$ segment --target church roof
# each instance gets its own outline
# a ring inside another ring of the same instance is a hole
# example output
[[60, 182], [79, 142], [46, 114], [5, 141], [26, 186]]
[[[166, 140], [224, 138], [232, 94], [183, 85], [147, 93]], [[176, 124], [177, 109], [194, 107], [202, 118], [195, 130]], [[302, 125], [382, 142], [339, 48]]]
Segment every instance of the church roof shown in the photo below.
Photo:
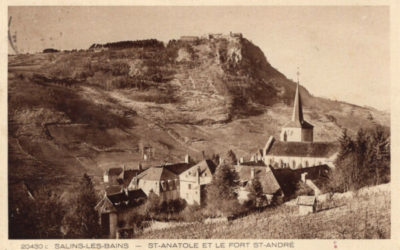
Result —
[[302, 104], [301, 97], [299, 89], [299, 83], [297, 83], [296, 92], [294, 102], [293, 112], [292, 117], [290, 121], [283, 126], [286, 127], [305, 128], [313, 128], [313, 125], [312, 125], [304, 120], [303, 115]]
[[283, 156], [288, 156], [309, 157], [329, 157], [333, 155], [339, 151], [339, 144], [332, 142], [290, 142], [274, 141], [268, 152], [266, 152], [266, 155]]

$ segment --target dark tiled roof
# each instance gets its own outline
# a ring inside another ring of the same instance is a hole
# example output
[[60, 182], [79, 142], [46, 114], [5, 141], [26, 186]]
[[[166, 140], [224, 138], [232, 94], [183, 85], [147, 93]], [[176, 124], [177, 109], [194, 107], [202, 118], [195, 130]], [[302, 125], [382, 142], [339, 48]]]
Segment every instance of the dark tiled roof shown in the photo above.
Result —
[[147, 197], [145, 193], [144, 193], [142, 189], [137, 189], [139, 190], [131, 190], [126, 193], [125, 191], [124, 191], [110, 195], [107, 195], [107, 198], [112, 204], [116, 209], [122, 208], [135, 206], [141, 204]]
[[296, 186], [298, 182], [301, 178], [300, 174], [296, 175], [292, 170], [287, 168], [279, 169], [275, 169], [271, 167], [272, 170], [285, 196], [291, 196], [296, 190]]
[[123, 169], [124, 168], [119, 167], [117, 168], [110, 168], [105, 172], [107, 172], [109, 176], [118, 176], [122, 173]]
[[142, 189], [138, 189], [136, 190], [129, 190], [128, 193], [128, 197], [130, 200], [134, 199], [143, 198], [147, 198], [146, 194], [144, 193]]
[[122, 183], [124, 187], [127, 187], [130, 183], [133, 178], [134, 177], [140, 174], [143, 171], [136, 169], [128, 169], [130, 170], [125, 170], [124, 176], [123, 183]]
[[288, 142], [274, 141], [271, 147], [267, 153], [267, 155], [284, 156], [290, 156], [311, 157], [329, 157], [338, 152], [339, 148], [338, 144], [331, 142]]
[[311, 179], [320, 189], [326, 183], [327, 179], [327, 172], [330, 168], [326, 165], [315, 166], [306, 168], [296, 169], [295, 170], [288, 168], [281, 168], [277, 169], [271, 168], [285, 196], [290, 196], [295, 193], [297, 184], [301, 179], [301, 174], [307, 172], [306, 179]]
[[208, 168], [209, 168], [211, 173], [214, 174], [217, 167], [214, 163], [213, 161], [206, 159], [208, 160], [204, 160], [200, 162], [193, 166], [193, 168], [200, 168], [201, 173], [202, 172], [206, 170]]
[[241, 181], [247, 181], [247, 182], [251, 181], [251, 169], [254, 169], [255, 173], [254, 171], [255, 176], [260, 182], [263, 188], [263, 192], [267, 194], [275, 194], [278, 190], [282, 189], [281, 188], [274, 174], [270, 168], [268, 167], [255, 167], [238, 165], [234, 167], [238, 173], [239, 177]]
[[173, 173], [177, 175], [181, 175], [180, 174], [188, 169], [194, 165], [193, 163], [175, 163], [173, 164], [168, 164], [164, 165], [164, 167]]
[[315, 204], [316, 200], [315, 196], [299, 196], [297, 199], [297, 205], [301, 205], [312, 206]]

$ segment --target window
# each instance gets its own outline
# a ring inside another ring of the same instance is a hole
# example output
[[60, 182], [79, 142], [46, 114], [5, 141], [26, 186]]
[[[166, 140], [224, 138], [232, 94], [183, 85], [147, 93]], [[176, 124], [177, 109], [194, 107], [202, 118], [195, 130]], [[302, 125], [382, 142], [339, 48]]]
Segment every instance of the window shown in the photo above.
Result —
[[305, 167], [309, 167], [309, 165], [308, 161], [305, 161]]
[[188, 189], [191, 189], [191, 184], [188, 184]]
[[296, 164], [295, 160], [293, 160], [292, 165], [293, 168], [296, 168]]

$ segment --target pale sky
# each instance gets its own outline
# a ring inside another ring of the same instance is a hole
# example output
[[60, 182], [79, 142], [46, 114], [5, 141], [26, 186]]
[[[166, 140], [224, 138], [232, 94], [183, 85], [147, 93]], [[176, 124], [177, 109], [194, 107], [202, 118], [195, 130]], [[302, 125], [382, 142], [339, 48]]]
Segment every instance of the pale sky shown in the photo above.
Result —
[[244, 36], [262, 49], [271, 65], [291, 79], [295, 79], [297, 67], [300, 67], [300, 82], [314, 95], [340, 100], [360, 105], [370, 106], [383, 110], [390, 110], [390, 80], [389, 7], [273, 7], [269, 6], [221, 7], [125, 7], [9, 7], [9, 13], [12, 17], [11, 33], [17, 35], [17, 47], [22, 52], [37, 52], [49, 47], [60, 49], [88, 48], [92, 43], [103, 43], [124, 40], [132, 40], [154, 38], [165, 41], [185, 35], [202, 35], [208, 33], [217, 33], [242, 32]]

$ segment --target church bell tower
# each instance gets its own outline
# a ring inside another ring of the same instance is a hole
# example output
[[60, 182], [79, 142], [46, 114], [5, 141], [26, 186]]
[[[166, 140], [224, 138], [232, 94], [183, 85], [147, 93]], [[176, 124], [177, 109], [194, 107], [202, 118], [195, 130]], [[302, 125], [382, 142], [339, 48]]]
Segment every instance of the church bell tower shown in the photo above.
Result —
[[297, 83], [295, 96], [294, 100], [292, 117], [290, 121], [283, 126], [280, 137], [281, 141], [294, 142], [313, 142], [313, 125], [304, 120], [303, 115], [302, 105], [300, 92], [299, 87], [299, 70], [297, 73]]

